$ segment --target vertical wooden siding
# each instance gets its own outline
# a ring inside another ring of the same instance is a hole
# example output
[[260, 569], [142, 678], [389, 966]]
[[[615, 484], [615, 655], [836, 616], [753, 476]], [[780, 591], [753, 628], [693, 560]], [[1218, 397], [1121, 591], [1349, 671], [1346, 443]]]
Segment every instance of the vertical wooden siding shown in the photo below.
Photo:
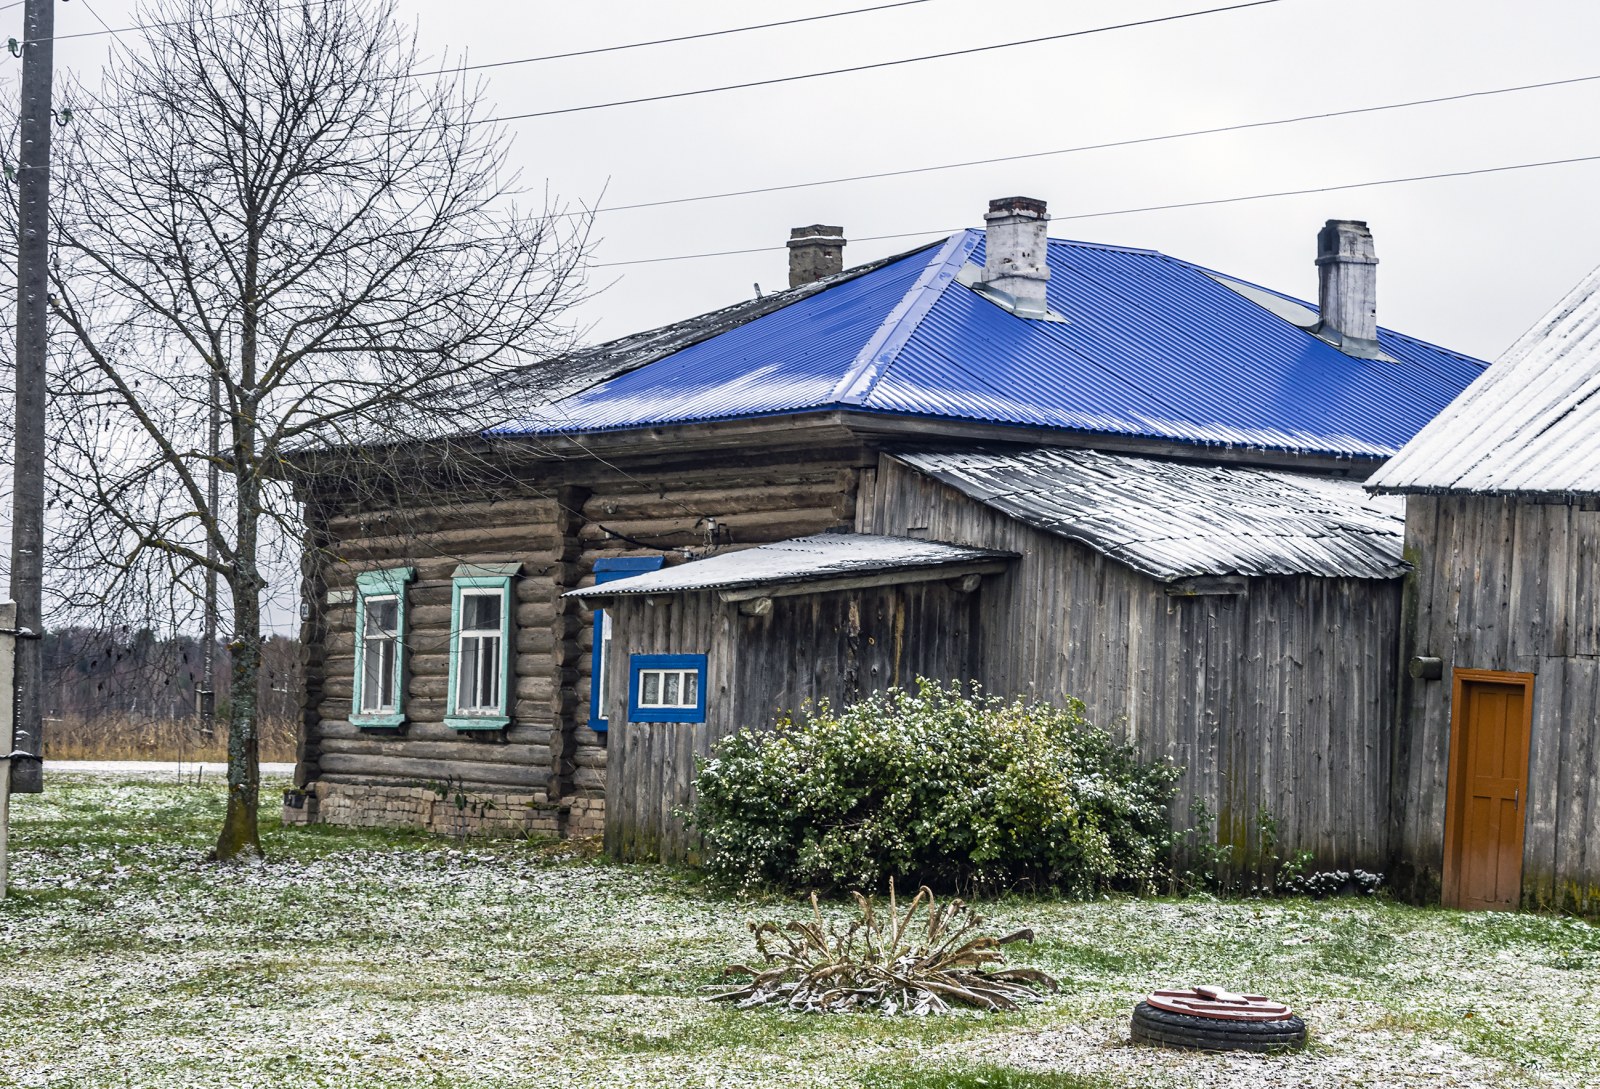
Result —
[[[613, 604], [612, 745], [607, 773], [606, 842], [608, 853], [633, 860], [696, 861], [699, 842], [679, 814], [693, 803], [695, 760], [707, 756], [716, 741], [743, 728], [764, 729], [810, 702], [826, 700], [838, 708], [888, 687], [910, 685], [918, 675], [967, 680], [976, 666], [978, 593], [963, 593], [947, 582], [776, 598], [768, 615], [749, 618], [711, 593], [678, 594], [655, 605], [624, 598]], [[707, 653], [707, 720], [703, 723], [639, 723], [626, 721], [628, 654]]]
[[1438, 681], [1403, 679], [1401, 728], [1397, 746], [1395, 846], [1404, 891], [1420, 900], [1438, 899], [1443, 862], [1452, 669], [1463, 668], [1535, 673], [1524, 857], [1524, 904], [1594, 913], [1600, 909], [1600, 744], [1600, 513], [1569, 504], [1491, 497], [1408, 497], [1407, 549], [1415, 568], [1405, 654], [1442, 658], [1445, 676]]
[[1084, 701], [1091, 719], [1121, 734], [1147, 759], [1165, 758], [1185, 768], [1173, 814], [1176, 826], [1187, 827], [1196, 800], [1215, 814], [1217, 841], [1234, 845], [1237, 859], [1250, 860], [1258, 850], [1262, 808], [1277, 822], [1281, 849], [1315, 851], [1318, 865], [1383, 869], [1387, 855], [1390, 757], [1401, 589], [1399, 582], [1302, 577], [1250, 579], [1246, 594], [1170, 598], [1159, 584], [1081, 545], [1018, 523], [886, 457], [877, 472], [873, 501], [861, 503], [876, 531], [1017, 551], [1024, 558], [984, 590], [979, 677], [992, 692], [1058, 701], [1071, 695]]

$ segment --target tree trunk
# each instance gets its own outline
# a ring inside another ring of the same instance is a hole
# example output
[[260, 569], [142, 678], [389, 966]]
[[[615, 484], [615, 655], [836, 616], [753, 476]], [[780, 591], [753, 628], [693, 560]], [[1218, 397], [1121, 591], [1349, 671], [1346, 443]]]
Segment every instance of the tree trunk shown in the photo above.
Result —
[[259, 717], [258, 698], [261, 655], [259, 580], [234, 588], [236, 634], [231, 646], [231, 671], [228, 725], [228, 789], [226, 815], [214, 853], [218, 861], [230, 861], [249, 851], [261, 855], [258, 827], [259, 784]]
[[[254, 473], [256, 431], [249, 415], [256, 407], [247, 401], [234, 423], [232, 461], [235, 467], [238, 502], [236, 516], [237, 546], [230, 581], [234, 605], [234, 637], [232, 642], [228, 737], [228, 791], [226, 815], [214, 854], [218, 861], [229, 861], [248, 851], [261, 856], [258, 826], [259, 786], [259, 693], [261, 654], [261, 597], [266, 585], [257, 563], [260, 525], [260, 483]], [[247, 322], [241, 370], [254, 383], [254, 328]]]

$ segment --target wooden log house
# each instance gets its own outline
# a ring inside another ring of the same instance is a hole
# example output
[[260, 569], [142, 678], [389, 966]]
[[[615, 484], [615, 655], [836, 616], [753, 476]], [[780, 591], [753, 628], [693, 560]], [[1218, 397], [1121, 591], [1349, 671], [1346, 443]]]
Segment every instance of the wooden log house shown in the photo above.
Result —
[[1379, 866], [1388, 854], [1390, 738], [1402, 575], [1399, 510], [1356, 486], [1481, 372], [1481, 363], [1376, 326], [1371, 239], [1363, 224], [1334, 221], [1318, 237], [1319, 307], [1154, 252], [1048, 239], [1044, 203], [1015, 197], [991, 204], [985, 227], [897, 257], [841, 272], [838, 228], [796, 230], [791, 290], [598, 348], [573, 362], [594, 381], [552, 406], [521, 405], [508, 390], [504, 424], [474, 438], [504, 469], [488, 481], [378, 500], [308, 484], [306, 723], [296, 778], [307, 799], [290, 819], [480, 831], [597, 834], [629, 857], [688, 858], [694, 848], [678, 817], [695, 757], [727, 729], [763, 726], [808, 696], [842, 700], [920, 675], [978, 679], [998, 693], [1083, 697], [1098, 720], [1188, 768], [1183, 793], [1215, 814], [1221, 840], [1251, 850], [1260, 808], [1326, 861]]

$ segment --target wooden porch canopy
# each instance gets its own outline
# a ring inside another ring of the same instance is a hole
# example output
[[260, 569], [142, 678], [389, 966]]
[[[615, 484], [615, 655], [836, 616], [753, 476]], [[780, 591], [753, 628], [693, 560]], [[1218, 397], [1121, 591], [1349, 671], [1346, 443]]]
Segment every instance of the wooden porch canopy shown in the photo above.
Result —
[[764, 611], [758, 603], [777, 597], [932, 581], [969, 581], [972, 589], [983, 575], [1001, 573], [1019, 554], [911, 538], [849, 533], [825, 533], [722, 554], [569, 592], [565, 596], [594, 601], [627, 597], [653, 598], [688, 592], [715, 592], [722, 601], [742, 603], [742, 611]]

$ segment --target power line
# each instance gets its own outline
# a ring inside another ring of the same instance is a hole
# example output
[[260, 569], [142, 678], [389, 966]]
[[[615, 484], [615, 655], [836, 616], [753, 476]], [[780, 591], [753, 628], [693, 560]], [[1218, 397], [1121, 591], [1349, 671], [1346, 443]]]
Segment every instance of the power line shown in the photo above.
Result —
[[1383, 112], [1584, 83], [1600, 80], [1600, 74], [1596, 74], [1537, 83], [1490, 89], [1377, 105], [1322, 112], [1268, 120], [1236, 123], [1178, 132], [979, 159], [735, 190], [596, 208], [589, 212], [565, 212], [558, 215], [567, 218], [644, 209], [898, 177], [1164, 142], [1188, 138], [1245, 131]]
[[[25, 46], [38, 42], [49, 41], [53, 42], [119, 34], [134, 31], [196, 25], [192, 20], [177, 20], [117, 28], [111, 28], [96, 16], [104, 29], [49, 36], [49, 38], [25, 39], [18, 44]], [[212, 17], [218, 20], [230, 20], [254, 16], [254, 12], [245, 11], [229, 14], [218, 14]], [[319, 6], [328, 2], [328, 0], [303, 0], [302, 6]], [[0, 12], [19, 5], [14, 3], [5, 7], [0, 7]], [[273, 10], [280, 12], [286, 10], [286, 6], [281, 6]]]
[[[1234, 4], [1030, 38], [840, 68], [690, 90], [548, 110], [470, 119], [460, 125], [477, 125], [524, 120], [783, 84], [964, 56], [1186, 20], [1211, 15], [1277, 4], [1287, 0], [1245, 0]], [[425, 72], [397, 74], [386, 78], [394, 79], [494, 67], [658, 44], [651, 41], [585, 51]], [[897, 3], [802, 19], [659, 40], [667, 42], [848, 15], [917, 3], [925, 0], [903, 0]], [[54, 40], [70, 37], [86, 37], [187, 24], [183, 22], [168, 22], [60, 36]], [[102, 103], [86, 110], [114, 110], [126, 108], [130, 103]], [[397, 135], [425, 131], [433, 126], [422, 126], [396, 130]], [[217, 18], [239, 18], [246, 13]]]
[[462, 124], [484, 124], [523, 120], [661, 101], [788, 83], [964, 56], [1185, 20], [1281, 3], [1286, 0], [1247, 0], [1240, 3], [1050, 35], [840, 68], [676, 92], [555, 109], [473, 119]]
[[904, 7], [929, 2], [929, 0], [898, 0], [896, 2], [842, 11], [657, 39], [545, 55], [520, 58], [427, 71], [407, 73], [388, 78], [426, 77], [560, 60], [716, 37], [826, 20]]
[[[1320, 194], [1412, 183], [1510, 172], [1523, 170], [1600, 161], [1599, 154], [1593, 155], [1349, 183], [1300, 189], [1275, 191], [1228, 197], [1132, 207], [1094, 212], [1051, 216], [1053, 222], [1087, 220], [1162, 211], [1214, 206], [1288, 197]], [[781, 245], [598, 263], [590, 267], [603, 268], [679, 261], [784, 250], [787, 246]], [[853, 243], [948, 235], [964, 228], [949, 228], [895, 233], [850, 239]]]

